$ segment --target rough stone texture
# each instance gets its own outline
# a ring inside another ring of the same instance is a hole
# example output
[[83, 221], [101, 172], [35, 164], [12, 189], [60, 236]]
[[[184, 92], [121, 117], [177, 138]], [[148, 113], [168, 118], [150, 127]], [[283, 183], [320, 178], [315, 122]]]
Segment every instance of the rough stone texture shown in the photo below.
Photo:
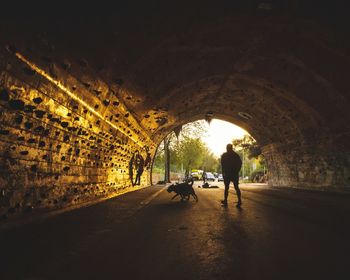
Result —
[[[270, 185], [281, 186], [324, 188], [350, 187], [350, 116], [349, 112], [350, 92], [349, 76], [350, 58], [348, 20], [341, 6], [336, 7], [330, 2], [310, 5], [303, 1], [268, 1], [262, 4], [257, 1], [230, 1], [224, 5], [211, 6], [205, 1], [179, 2], [171, 8], [156, 4], [152, 1], [136, 6], [124, 3], [116, 10], [102, 5], [78, 12], [72, 5], [69, 10], [61, 11], [59, 7], [49, 13], [26, 12], [25, 16], [6, 14], [1, 17], [1, 109], [1, 215], [38, 207], [55, 207], [115, 194], [121, 189], [130, 190], [129, 163], [132, 156], [139, 149], [146, 158], [146, 146], [152, 156], [163, 137], [181, 124], [204, 118], [209, 112], [213, 117], [233, 122], [248, 131], [262, 146], [270, 171]], [[147, 170], [143, 177], [143, 187], [150, 182]], [[75, 96], [84, 101], [84, 106]]]
[[[134, 153], [139, 150], [145, 159], [147, 154], [143, 146], [147, 145], [152, 152], [155, 147], [147, 136], [139, 131], [139, 126], [130, 114], [115, 93], [102, 84], [93, 86], [99, 91], [99, 98], [86, 89], [85, 85], [68, 75], [57, 71], [55, 76], [62, 84], [75, 82], [76, 88], [71, 90], [91, 107], [86, 106], [71, 98], [66, 92], [32, 69], [17, 57], [2, 50], [1, 56], [2, 66], [0, 80], [0, 104], [1, 108], [0, 117], [0, 217], [5, 218], [18, 213], [60, 208], [112, 196], [134, 188], [131, 181], [129, 164]], [[141, 187], [149, 185], [149, 167], [142, 175]]]

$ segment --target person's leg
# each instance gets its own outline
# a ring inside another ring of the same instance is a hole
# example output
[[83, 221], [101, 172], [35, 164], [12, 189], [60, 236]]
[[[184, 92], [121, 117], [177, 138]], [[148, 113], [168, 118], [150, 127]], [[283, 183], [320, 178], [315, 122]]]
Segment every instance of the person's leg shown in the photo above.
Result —
[[137, 185], [140, 185], [140, 181], [141, 175], [139, 172], [137, 175]]
[[239, 175], [237, 174], [235, 174], [233, 178], [234, 187], [238, 198], [238, 202], [237, 205], [241, 205], [242, 204], [241, 197], [241, 193], [239, 187]]
[[227, 200], [229, 191], [230, 178], [224, 177], [224, 183], [225, 187], [224, 194], [224, 200], [222, 202], [223, 204], [227, 204]]
[[139, 172], [138, 175], [138, 185], [140, 185], [141, 175], [142, 177], [143, 170]]

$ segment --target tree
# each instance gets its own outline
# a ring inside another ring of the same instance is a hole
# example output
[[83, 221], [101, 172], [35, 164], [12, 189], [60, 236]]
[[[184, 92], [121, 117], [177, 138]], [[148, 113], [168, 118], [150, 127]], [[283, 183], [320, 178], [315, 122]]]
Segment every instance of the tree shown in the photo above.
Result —
[[164, 181], [167, 183], [171, 182], [170, 179], [170, 151], [169, 147], [170, 141], [168, 137], [165, 137], [164, 140], [164, 151], [165, 167], [164, 165], [165, 171]]
[[243, 138], [239, 139], [233, 139], [232, 142], [233, 145], [242, 159], [242, 168], [239, 174], [244, 177], [249, 176], [255, 172], [265, 170], [265, 161], [263, 156], [261, 152], [261, 148], [252, 136], [246, 134]]
[[201, 120], [189, 123], [176, 127], [173, 132], [172, 132], [167, 136], [170, 142], [170, 147], [174, 147], [178, 141], [182, 141], [182, 139], [187, 137], [194, 138], [203, 138], [208, 131], [208, 127], [206, 125], [205, 121]]
[[[192, 169], [203, 169], [212, 171], [216, 171], [218, 168], [218, 160], [209, 150], [200, 138], [204, 136], [208, 129], [206, 124], [203, 120], [187, 124], [179, 128], [173, 129], [176, 131], [171, 133], [165, 138], [169, 151], [167, 154], [170, 158], [170, 171], [175, 172], [181, 172], [186, 171], [188, 175]], [[164, 151], [164, 140], [158, 148], [154, 163], [154, 171], [163, 173], [165, 169], [165, 158], [166, 154]]]
[[258, 156], [261, 155], [261, 149], [260, 147], [252, 136], [248, 135], [244, 135], [244, 137], [240, 139], [236, 139], [232, 140], [232, 143], [235, 148], [239, 150], [243, 150], [248, 152], [248, 159], [260, 157]]
[[[188, 145], [187, 149], [190, 150], [192, 144], [193, 152], [199, 152], [198, 148], [199, 142], [192, 141], [190, 144], [189, 139], [199, 139], [206, 134], [208, 129], [205, 122], [200, 120], [195, 122], [189, 123], [178, 127], [174, 129], [174, 132], [170, 133], [167, 137], [169, 140], [169, 151], [171, 164], [170, 165], [170, 169], [174, 172], [183, 172], [183, 167], [187, 172], [189, 171], [186, 166], [188, 158], [185, 156], [184, 149], [185, 149], [184, 145]], [[199, 154], [195, 157], [203, 158]], [[205, 145], [201, 140], [201, 146]], [[197, 159], [192, 159], [192, 160], [197, 162]], [[197, 168], [196, 166], [192, 168]]]
[[218, 168], [219, 162], [218, 163], [218, 158], [211, 152], [210, 151], [206, 146], [205, 149], [202, 165], [202, 169], [206, 171], [211, 171], [216, 172]]
[[177, 153], [178, 151], [178, 157], [183, 164], [185, 169], [186, 173], [189, 173], [191, 169], [198, 169], [202, 168], [202, 165], [206, 150], [205, 144], [198, 138], [194, 139], [185, 135], [180, 143], [179, 141]]

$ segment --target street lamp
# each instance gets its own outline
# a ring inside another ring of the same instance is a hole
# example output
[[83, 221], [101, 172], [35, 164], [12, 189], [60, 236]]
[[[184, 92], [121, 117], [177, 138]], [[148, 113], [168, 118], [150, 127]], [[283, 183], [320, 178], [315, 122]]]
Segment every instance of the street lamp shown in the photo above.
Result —
[[244, 159], [245, 158], [244, 155], [244, 147], [242, 150], [242, 168], [243, 166], [242, 171], [242, 175], [244, 181], [245, 174]]

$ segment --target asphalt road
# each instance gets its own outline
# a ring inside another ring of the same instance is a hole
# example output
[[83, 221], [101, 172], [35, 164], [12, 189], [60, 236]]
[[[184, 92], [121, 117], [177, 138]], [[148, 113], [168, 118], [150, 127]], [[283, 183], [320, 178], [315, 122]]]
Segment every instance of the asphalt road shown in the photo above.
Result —
[[1, 232], [0, 280], [13, 279], [189, 279], [350, 279], [350, 195], [303, 191], [272, 189], [266, 186], [252, 185], [242, 187], [243, 204], [241, 209], [235, 208], [236, 196], [230, 192], [228, 208], [223, 208], [219, 202], [223, 195], [222, 188], [198, 189], [199, 182], [195, 182], [195, 190], [199, 199], [198, 204], [192, 200], [183, 203], [177, 199], [171, 200], [172, 194], [167, 193], [162, 187], [152, 187], [120, 196], [102, 203], [62, 214], [40, 222]]

